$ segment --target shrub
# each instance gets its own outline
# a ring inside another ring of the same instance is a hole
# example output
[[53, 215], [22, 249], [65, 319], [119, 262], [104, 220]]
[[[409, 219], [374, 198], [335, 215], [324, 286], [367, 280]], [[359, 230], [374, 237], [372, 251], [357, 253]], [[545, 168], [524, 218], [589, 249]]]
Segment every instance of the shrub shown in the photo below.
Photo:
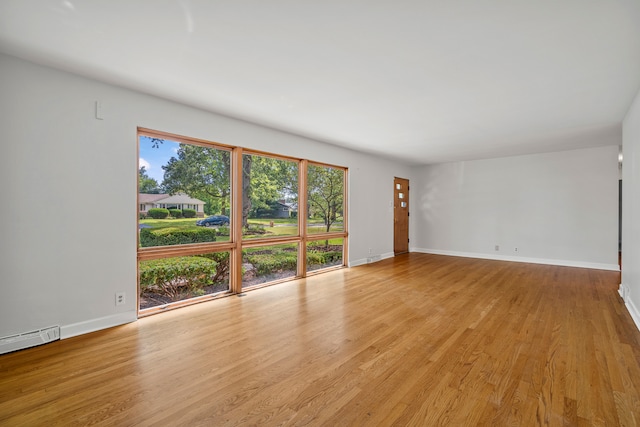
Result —
[[333, 263], [342, 259], [342, 251], [336, 251], [320, 252], [308, 251], [307, 254], [307, 263], [310, 264], [321, 264], [319, 265], [329, 264]]
[[148, 228], [144, 228], [140, 230], [140, 243], [142, 247], [161, 246], [196, 243], [211, 242], [216, 241], [216, 231], [213, 229], [196, 227], [192, 228], [187, 228], [167, 227], [158, 229]]
[[217, 253], [203, 254], [198, 256], [206, 258], [215, 261], [217, 264], [216, 272], [213, 278], [212, 277], [213, 282], [217, 282], [225, 278], [228, 273], [229, 269], [229, 265], [230, 255], [228, 252], [219, 252]]
[[182, 216], [185, 218], [195, 218], [197, 214], [195, 209], [183, 209], [182, 212]]
[[311, 265], [334, 265], [342, 260], [342, 245], [331, 244], [327, 241], [317, 241], [309, 244], [307, 250], [307, 263]]
[[146, 292], [151, 292], [168, 296], [175, 299], [180, 298], [185, 295], [200, 295], [204, 293], [202, 288], [213, 283], [217, 268], [217, 262], [208, 258], [197, 256], [191, 256], [144, 261], [140, 263], [140, 287], [141, 295]]
[[146, 214], [144, 213], [139, 213], [139, 219], [142, 220], [140, 219], [144, 219], [146, 218]]
[[282, 253], [247, 254], [247, 259], [249, 263], [253, 264], [256, 269], [256, 273], [259, 275], [264, 275], [278, 272], [286, 270], [295, 270], [297, 265], [297, 253], [292, 253], [280, 252]]
[[150, 208], [146, 215], [154, 219], [164, 219], [168, 217], [169, 215], [169, 211], [168, 209], [160, 208]]
[[227, 236], [227, 238], [230, 234], [230, 228], [227, 226], [220, 226], [222, 227], [218, 227], [217, 230], [216, 235], [219, 236]]
[[323, 253], [315, 252], [307, 252], [307, 263], [310, 264], [324, 264], [325, 262], [325, 258]]
[[170, 216], [177, 219], [182, 217], [182, 210], [178, 209], [169, 209]]

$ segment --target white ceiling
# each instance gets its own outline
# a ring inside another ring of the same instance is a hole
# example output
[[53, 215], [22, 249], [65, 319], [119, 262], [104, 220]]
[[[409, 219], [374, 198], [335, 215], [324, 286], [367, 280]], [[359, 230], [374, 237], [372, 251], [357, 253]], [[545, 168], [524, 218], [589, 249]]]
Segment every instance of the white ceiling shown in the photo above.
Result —
[[1, 0], [0, 5], [0, 51], [23, 58], [208, 110], [338, 145], [380, 154], [415, 164], [484, 158], [620, 143], [620, 124], [640, 86], [640, 0], [321, 0], [227, 0]]

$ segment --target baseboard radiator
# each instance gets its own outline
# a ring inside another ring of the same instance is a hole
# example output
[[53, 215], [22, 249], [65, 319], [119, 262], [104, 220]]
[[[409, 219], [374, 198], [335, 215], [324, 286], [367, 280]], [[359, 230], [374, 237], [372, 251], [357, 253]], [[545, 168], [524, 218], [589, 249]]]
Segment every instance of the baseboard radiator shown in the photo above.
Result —
[[3, 354], [55, 341], [60, 339], [60, 326], [54, 326], [46, 328], [14, 335], [6, 337], [0, 338], [0, 354]]

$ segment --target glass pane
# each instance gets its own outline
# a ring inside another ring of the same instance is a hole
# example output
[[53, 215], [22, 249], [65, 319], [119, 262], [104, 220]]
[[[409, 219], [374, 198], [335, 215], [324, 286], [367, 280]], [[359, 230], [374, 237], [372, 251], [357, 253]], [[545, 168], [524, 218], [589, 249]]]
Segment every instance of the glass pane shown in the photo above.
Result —
[[187, 300], [196, 297], [224, 292], [229, 290], [229, 252], [220, 252], [207, 254], [140, 261], [139, 265], [140, 281], [140, 310], [146, 309], [179, 301]]
[[309, 242], [307, 242], [307, 272], [335, 266], [339, 266], [343, 265], [343, 238], [334, 239]]
[[401, 206], [402, 208], [406, 208], [407, 205], [406, 202], [402, 201], [404, 202], [401, 202]]
[[404, 194], [402, 193], [398, 193], [398, 197], [399, 199], [403, 199], [404, 198]]
[[247, 239], [298, 235], [297, 203], [298, 199], [298, 162], [255, 155], [244, 154], [243, 159], [243, 238]]
[[297, 274], [297, 261], [298, 243], [286, 244], [244, 249], [243, 251], [243, 269], [242, 287], [245, 288], [268, 282], [285, 278], [294, 278]]
[[182, 143], [170, 140], [139, 136], [139, 234], [141, 247], [164, 246], [229, 240], [230, 174], [230, 151]]
[[396, 189], [399, 190], [401, 190], [401, 184], [397, 183], [396, 185]]
[[307, 233], [318, 233], [340, 231], [344, 231], [343, 212], [344, 214], [344, 171], [340, 169], [322, 166], [308, 165], [308, 209], [309, 213]]

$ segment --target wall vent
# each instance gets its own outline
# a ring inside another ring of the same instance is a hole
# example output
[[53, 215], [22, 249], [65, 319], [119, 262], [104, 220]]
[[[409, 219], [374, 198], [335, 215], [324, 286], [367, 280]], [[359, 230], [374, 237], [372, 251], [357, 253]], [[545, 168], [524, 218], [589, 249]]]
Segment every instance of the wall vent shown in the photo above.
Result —
[[0, 338], [0, 354], [3, 354], [55, 341], [60, 339], [60, 326], [54, 326], [47, 328]]

